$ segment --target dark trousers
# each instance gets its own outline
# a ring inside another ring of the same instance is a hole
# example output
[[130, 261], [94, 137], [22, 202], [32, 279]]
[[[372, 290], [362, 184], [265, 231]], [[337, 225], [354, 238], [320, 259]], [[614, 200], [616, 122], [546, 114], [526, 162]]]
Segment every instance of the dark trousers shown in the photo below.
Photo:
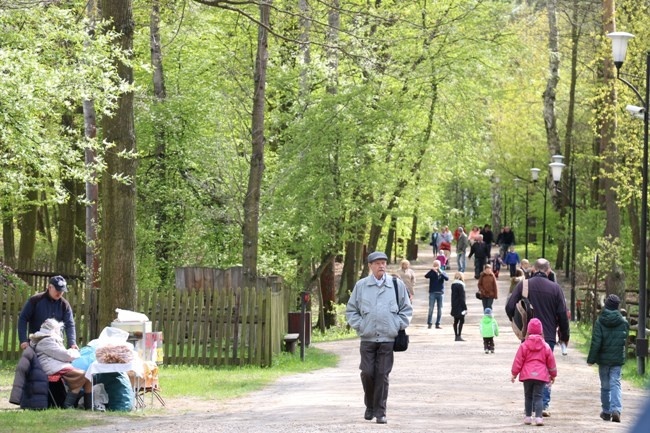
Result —
[[362, 341], [360, 344], [360, 353], [361, 357], [360, 368], [361, 372], [360, 374], [364, 392], [364, 401], [366, 408], [372, 410], [375, 417], [379, 417], [386, 416], [386, 410], [389, 385], [389, 375], [392, 369], [394, 359], [393, 352], [393, 342], [383, 343], [379, 343]]
[[494, 351], [495, 348], [494, 339], [493, 337], [486, 337], [488, 338], [483, 338], [484, 348], [484, 350], [489, 351]]
[[461, 336], [462, 330], [464, 323], [464, 316], [454, 316], [453, 328], [456, 336]]
[[514, 264], [510, 264], [509, 267], [510, 277], [515, 277], [516, 275], [517, 265], [516, 263]]
[[488, 259], [484, 258], [475, 257], [475, 279], [479, 278], [481, 272], [482, 272], [487, 260]]
[[526, 416], [532, 416], [534, 410], [534, 416], [539, 418], [542, 417], [543, 406], [543, 391], [546, 385], [545, 382], [530, 379], [523, 381], [525, 398], [525, 412]]

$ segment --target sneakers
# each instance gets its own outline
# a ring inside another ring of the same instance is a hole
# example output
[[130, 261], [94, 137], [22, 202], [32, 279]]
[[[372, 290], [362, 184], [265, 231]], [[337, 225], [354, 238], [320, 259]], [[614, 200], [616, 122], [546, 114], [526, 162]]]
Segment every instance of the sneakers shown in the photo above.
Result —
[[435, 328], [438, 329], [442, 329], [440, 325], [436, 325]]
[[610, 421], [611, 419], [611, 414], [605, 413], [606, 412], [601, 412], [600, 414], [600, 418], [605, 421]]
[[428, 324], [428, 329], [431, 329], [432, 328], [432, 324]]
[[537, 417], [535, 419], [535, 425], [539, 426], [543, 426], [544, 425], [544, 421], [543, 418]]
[[493, 354], [495, 353], [494, 350], [490, 350], [490, 353]]
[[611, 419], [613, 422], [617, 422], [620, 423], [620, 413], [615, 411], [611, 413]]
[[485, 354], [488, 354], [489, 352], [489, 350], [485, 349]]
[[455, 341], [459, 341], [463, 342], [466, 341], [462, 338], [460, 337], [462, 336], [456, 336]]
[[543, 409], [542, 416], [545, 417], [550, 417], [551, 415], [551, 414], [548, 408], [544, 408], [546, 409]]
[[526, 416], [524, 419], [523, 423], [526, 425], [531, 425], [532, 423], [532, 417], [530, 416]]

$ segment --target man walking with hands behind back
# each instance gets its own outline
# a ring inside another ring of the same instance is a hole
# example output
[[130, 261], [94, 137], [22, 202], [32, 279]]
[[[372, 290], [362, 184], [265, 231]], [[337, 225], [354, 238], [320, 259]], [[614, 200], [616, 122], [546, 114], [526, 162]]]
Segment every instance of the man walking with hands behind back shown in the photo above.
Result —
[[[360, 374], [364, 392], [364, 402], [366, 407], [364, 418], [371, 421], [376, 416], [376, 423], [387, 424], [386, 409], [389, 383], [389, 376], [394, 362], [393, 349], [394, 340], [400, 330], [408, 327], [412, 317], [412, 308], [406, 288], [401, 280], [389, 278], [386, 274], [387, 256], [382, 252], [374, 252], [368, 255], [370, 274], [356, 283], [346, 308], [346, 317], [349, 324], [360, 335]], [[398, 286], [396, 296], [394, 283]]]
[[[535, 262], [534, 271], [528, 282], [528, 298], [534, 310], [534, 317], [540, 320], [543, 326], [543, 337], [553, 351], [556, 344], [556, 330], [559, 330], [559, 340], [568, 344], [570, 332], [565, 299], [562, 289], [556, 282], [550, 280], [551, 269], [549, 261], [541, 257]], [[505, 310], [508, 317], [511, 321], [514, 315], [516, 304], [522, 298], [523, 282], [519, 282], [507, 302]], [[549, 406], [551, 398], [551, 388], [547, 386], [544, 388], [543, 401], [544, 405], [543, 416], [550, 416]]]

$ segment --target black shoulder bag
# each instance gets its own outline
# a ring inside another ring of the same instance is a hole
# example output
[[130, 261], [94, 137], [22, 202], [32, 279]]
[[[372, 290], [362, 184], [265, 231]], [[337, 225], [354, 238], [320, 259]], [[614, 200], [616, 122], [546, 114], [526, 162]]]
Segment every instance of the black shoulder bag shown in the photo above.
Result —
[[[398, 352], [405, 351], [408, 349], [409, 341], [409, 337], [406, 333], [404, 329], [400, 329], [394, 341], [393, 351]], [[393, 282], [397, 304], [399, 310], [399, 301], [398, 292], [397, 279], [393, 277]]]

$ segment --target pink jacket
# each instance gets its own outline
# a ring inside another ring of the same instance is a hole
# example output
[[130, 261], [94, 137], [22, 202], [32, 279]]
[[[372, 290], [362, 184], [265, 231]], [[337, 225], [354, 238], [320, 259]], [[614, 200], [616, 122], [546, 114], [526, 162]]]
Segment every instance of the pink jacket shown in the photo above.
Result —
[[552, 351], [550, 347], [544, 340], [542, 335], [531, 334], [527, 337], [525, 341], [521, 344], [517, 352], [511, 368], [511, 374], [515, 377], [519, 374], [519, 381], [531, 380], [537, 380], [545, 382], [549, 382], [551, 378], [557, 376], [556, 362]]

